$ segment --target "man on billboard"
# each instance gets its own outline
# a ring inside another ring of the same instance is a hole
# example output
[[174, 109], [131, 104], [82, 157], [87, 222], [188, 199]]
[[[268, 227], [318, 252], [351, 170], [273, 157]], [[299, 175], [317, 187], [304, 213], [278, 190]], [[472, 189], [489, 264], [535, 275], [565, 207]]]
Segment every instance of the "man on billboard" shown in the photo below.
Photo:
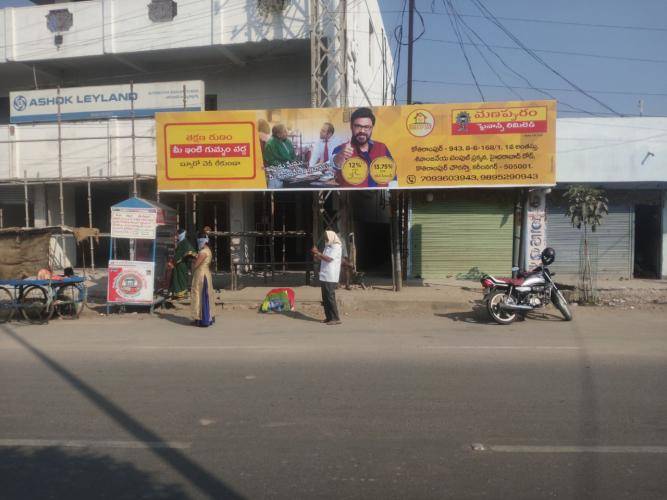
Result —
[[[265, 166], [279, 166], [296, 160], [296, 156], [293, 145], [288, 138], [288, 132], [286, 127], [282, 124], [273, 125], [271, 138], [269, 138], [264, 147], [263, 158]], [[278, 179], [270, 179], [268, 188], [283, 188], [283, 182]]]
[[309, 164], [311, 168], [318, 164], [324, 163], [330, 160], [331, 158], [333, 147], [331, 141], [335, 130], [333, 124], [325, 121], [319, 133], [319, 142], [312, 148]]
[[336, 180], [341, 187], [386, 187], [396, 182], [396, 170], [392, 155], [385, 144], [371, 139], [373, 128], [375, 124], [375, 117], [371, 109], [363, 107], [355, 110], [352, 114], [350, 119], [352, 136], [350, 140], [336, 147], [333, 151], [333, 161], [336, 171]]

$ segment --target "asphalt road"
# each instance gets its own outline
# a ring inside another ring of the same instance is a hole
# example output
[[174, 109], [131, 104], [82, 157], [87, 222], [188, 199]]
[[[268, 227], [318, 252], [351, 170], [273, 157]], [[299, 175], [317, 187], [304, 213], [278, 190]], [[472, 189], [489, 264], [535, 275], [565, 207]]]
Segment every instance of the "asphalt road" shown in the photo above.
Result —
[[479, 323], [480, 316], [465, 312], [349, 316], [339, 327], [323, 326], [306, 313], [287, 317], [242, 312], [224, 313], [212, 329], [188, 327], [180, 317], [151, 318], [146, 315], [84, 318], [38, 326], [15, 323], [0, 325], [0, 497], [4, 499], [266, 498], [399, 499], [490, 498], [642, 498], [667, 498], [667, 309], [623, 311], [578, 308], [573, 323], [544, 315], [507, 327]]

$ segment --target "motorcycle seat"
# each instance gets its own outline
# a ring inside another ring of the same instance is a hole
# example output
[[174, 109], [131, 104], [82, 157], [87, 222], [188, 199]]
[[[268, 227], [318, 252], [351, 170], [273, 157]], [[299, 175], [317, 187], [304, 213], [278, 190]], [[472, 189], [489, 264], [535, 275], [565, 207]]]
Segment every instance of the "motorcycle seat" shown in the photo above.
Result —
[[524, 283], [525, 279], [524, 277], [518, 277], [516, 278], [499, 278], [500, 281], [510, 284], [514, 286], [520, 286]]

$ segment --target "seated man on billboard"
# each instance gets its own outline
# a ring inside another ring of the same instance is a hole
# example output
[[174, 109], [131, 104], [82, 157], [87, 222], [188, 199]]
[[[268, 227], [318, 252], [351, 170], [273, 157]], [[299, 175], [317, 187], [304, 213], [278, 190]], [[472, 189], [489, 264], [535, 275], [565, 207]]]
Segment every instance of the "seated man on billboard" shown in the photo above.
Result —
[[[282, 165], [287, 164], [296, 160], [296, 155], [292, 144], [288, 137], [288, 131], [284, 124], [278, 124], [273, 126], [272, 131], [272, 135], [265, 144], [263, 154], [263, 158], [265, 166], [272, 167], [278, 167]], [[275, 178], [267, 179], [268, 188], [282, 188], [283, 184], [282, 180]]]
[[[393, 158], [388, 148], [384, 143], [371, 139], [376, 120], [371, 108], [362, 107], [357, 109], [352, 113], [350, 122], [352, 136], [350, 140], [336, 147], [333, 151], [333, 161], [336, 171], [336, 178], [340, 187], [389, 187], [396, 182], [395, 172], [393, 178], [378, 181], [371, 173], [371, 164], [378, 159], [387, 159], [393, 166]], [[347, 161], [351, 158], [360, 158], [365, 164], [363, 171], [359, 171], [359, 163], [355, 164]]]

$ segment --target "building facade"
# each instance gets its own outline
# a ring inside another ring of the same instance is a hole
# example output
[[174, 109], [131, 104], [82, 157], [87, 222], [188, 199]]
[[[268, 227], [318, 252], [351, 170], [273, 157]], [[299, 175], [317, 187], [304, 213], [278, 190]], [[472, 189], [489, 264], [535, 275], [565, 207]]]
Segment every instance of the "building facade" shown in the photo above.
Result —
[[[152, 117], [109, 116], [99, 119], [15, 123], [11, 110], [22, 103], [9, 100], [18, 93], [46, 89], [93, 89], [97, 86], [155, 84], [167, 82], [203, 81], [204, 92], [201, 110], [285, 108], [319, 105], [357, 106], [390, 104], [393, 82], [390, 50], [376, 0], [351, 3], [340, 0], [245, 1], [213, 2], [206, 0], [95, 0], [80, 2], [35, 1], [40, 6], [0, 9], [0, 38], [9, 42], [0, 47], [0, 221], [3, 226], [92, 225], [106, 233], [109, 229], [109, 207], [133, 194], [154, 200], [157, 196], [155, 181], [155, 123]], [[253, 231], [268, 225], [264, 215], [268, 210], [274, 226], [306, 226], [313, 223], [313, 195], [286, 193], [276, 197], [259, 193], [166, 194], [161, 200], [179, 210], [181, 224], [193, 232], [205, 224], [227, 231]], [[256, 241], [247, 238], [216, 257], [226, 263], [229, 252], [236, 252], [241, 259], [253, 260]], [[81, 255], [70, 240], [60, 252], [63, 264], [81, 264]], [[298, 258], [308, 250], [304, 242], [291, 251]], [[107, 254], [104, 241], [95, 255], [100, 263]], [[188, 109], [188, 96], [184, 92], [183, 109]], [[378, 203], [375, 194], [370, 204]]]

